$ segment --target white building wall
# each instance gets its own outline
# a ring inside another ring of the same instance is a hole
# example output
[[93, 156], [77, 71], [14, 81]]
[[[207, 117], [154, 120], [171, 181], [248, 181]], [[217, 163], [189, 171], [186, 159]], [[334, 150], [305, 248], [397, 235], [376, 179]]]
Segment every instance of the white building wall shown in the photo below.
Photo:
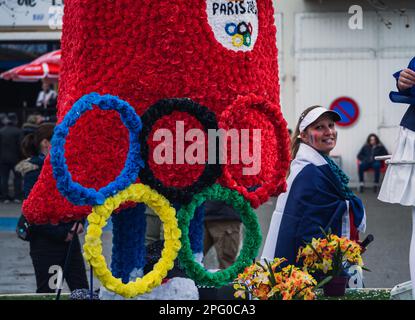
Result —
[[[299, 115], [306, 107], [316, 104], [320, 104], [328, 107], [333, 100], [340, 96], [349, 96], [355, 99], [360, 107], [360, 118], [353, 126], [346, 128], [339, 128], [339, 142], [333, 154], [341, 155], [344, 170], [351, 176], [353, 182], [357, 181], [356, 155], [370, 132], [377, 133], [391, 152], [396, 138], [399, 122], [407, 107], [391, 103], [388, 97], [389, 91], [396, 87], [391, 73], [406, 66], [409, 60], [415, 53], [415, 10], [406, 11], [406, 16], [401, 16], [395, 12], [382, 12], [382, 17], [392, 22], [392, 28], [388, 29], [379, 19], [379, 15], [362, 4], [365, 9], [363, 30], [351, 30], [348, 25], [349, 18], [348, 9], [351, 4], [359, 3], [359, 1], [334, 1], [328, 6], [324, 0], [322, 5], [315, 1], [277, 1], [277, 11], [282, 11], [284, 24], [279, 31], [283, 33], [282, 48], [284, 56], [280, 63], [282, 72], [280, 80], [282, 99], [282, 110], [291, 128], [294, 128]], [[411, 28], [405, 28], [406, 23], [410, 24]], [[324, 11], [331, 8], [334, 12]]]
[[[282, 100], [282, 111], [291, 128], [294, 127], [296, 121], [294, 108], [295, 100], [296, 65], [295, 52], [296, 25], [295, 20], [296, 13], [313, 13], [336, 12], [347, 14], [350, 6], [355, 5], [361, 5], [365, 13], [369, 12], [373, 13], [375, 9], [365, 0], [274, 0], [274, 4], [276, 12], [282, 15], [283, 25], [277, 32], [282, 33], [282, 38], [278, 45], [283, 52], [283, 60], [279, 62], [282, 70], [280, 80]], [[396, 12], [399, 8], [415, 9], [415, 1], [411, 0], [382, 0], [388, 7], [387, 12], [394, 10], [393, 16], [398, 20], [399, 24], [404, 20]], [[411, 24], [411, 31], [415, 29], [414, 24]], [[394, 27], [397, 25], [394, 21]], [[386, 13], [381, 12], [382, 15]]]

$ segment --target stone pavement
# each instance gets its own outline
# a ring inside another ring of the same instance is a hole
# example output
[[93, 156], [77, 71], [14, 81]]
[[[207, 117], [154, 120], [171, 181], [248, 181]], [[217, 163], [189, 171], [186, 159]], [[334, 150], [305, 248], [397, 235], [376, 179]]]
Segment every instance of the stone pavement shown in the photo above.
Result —
[[[385, 204], [377, 200], [375, 195], [370, 189], [361, 195], [367, 211], [367, 234], [372, 233], [376, 240], [369, 246], [367, 251], [364, 255], [364, 260], [367, 266], [373, 272], [365, 272], [365, 281], [366, 287], [379, 288], [390, 288], [395, 285], [409, 280], [409, 267], [408, 260], [411, 230], [411, 208], [397, 205]], [[0, 293], [22, 293], [35, 292], [35, 278], [29, 254], [29, 244], [17, 238], [14, 232], [15, 224], [20, 213], [21, 205], [13, 204], [0, 204]], [[257, 210], [263, 234], [265, 239], [274, 206], [274, 201], [270, 201]], [[112, 235], [109, 230], [103, 233], [104, 253], [109, 263], [110, 258]], [[216, 254], [211, 250], [205, 259], [208, 268], [217, 268]], [[95, 279], [93, 287], [98, 288], [100, 284]], [[63, 292], [68, 292], [66, 285]]]

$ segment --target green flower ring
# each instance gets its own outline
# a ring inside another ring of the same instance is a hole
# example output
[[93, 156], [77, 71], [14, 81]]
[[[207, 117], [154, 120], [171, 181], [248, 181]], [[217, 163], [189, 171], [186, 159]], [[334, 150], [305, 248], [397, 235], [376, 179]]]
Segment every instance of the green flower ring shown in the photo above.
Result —
[[[182, 232], [181, 239], [182, 246], [179, 252], [179, 261], [181, 266], [185, 271], [187, 275], [199, 285], [208, 286], [221, 287], [230, 283], [248, 266], [252, 264], [252, 261], [256, 258], [262, 239], [259, 223], [257, 217], [250, 204], [236, 191], [223, 187], [218, 184], [214, 184], [201, 192], [193, 196], [193, 200], [188, 204], [183, 206], [178, 213], [178, 225]], [[222, 201], [231, 206], [240, 213], [241, 219], [246, 229], [244, 237], [242, 249], [234, 264], [227, 268], [213, 273], [208, 271], [201, 265], [194, 260], [189, 238], [189, 228], [190, 222], [194, 215], [196, 208], [203, 204], [207, 200], [215, 200]]]

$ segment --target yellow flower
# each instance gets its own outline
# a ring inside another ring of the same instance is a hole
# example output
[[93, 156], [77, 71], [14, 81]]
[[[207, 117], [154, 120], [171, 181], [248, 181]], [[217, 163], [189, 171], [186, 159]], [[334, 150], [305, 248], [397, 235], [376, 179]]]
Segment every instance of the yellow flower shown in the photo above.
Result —
[[97, 238], [101, 237], [102, 233], [102, 229], [98, 227], [98, 225], [91, 223], [88, 227], [89, 230], [88, 235], [92, 237]]
[[322, 266], [321, 264], [321, 269], [325, 274], [330, 270], [332, 270], [332, 262], [331, 258], [330, 260], [323, 259]]
[[235, 292], [234, 295], [235, 298], [239, 298], [246, 299], [246, 295], [245, 291], [239, 290]]

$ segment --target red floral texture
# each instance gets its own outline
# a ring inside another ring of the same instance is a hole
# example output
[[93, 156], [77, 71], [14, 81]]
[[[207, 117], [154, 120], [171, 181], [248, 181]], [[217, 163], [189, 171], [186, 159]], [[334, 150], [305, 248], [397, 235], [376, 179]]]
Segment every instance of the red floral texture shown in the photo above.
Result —
[[[194, 117], [186, 113], [174, 111], [171, 115], [162, 117], [154, 125], [149, 135], [147, 142], [149, 146], [149, 156], [148, 163], [156, 178], [160, 180], [164, 186], [183, 187], [190, 185], [196, 181], [202, 173], [205, 167], [205, 163], [208, 158], [208, 138], [206, 133], [204, 147], [205, 151], [205, 155], [203, 164], [188, 164], [185, 153], [189, 145], [193, 144], [196, 140], [184, 142], [184, 148], [180, 148], [180, 152], [183, 151], [184, 160], [184, 164], [178, 164], [178, 154], [175, 152], [176, 148], [176, 139], [177, 135], [176, 130], [176, 124], [179, 122], [183, 122], [184, 126], [184, 135], [191, 129], [197, 129], [204, 132], [204, 129], [201, 123]], [[166, 147], [164, 148], [170, 148], [174, 151], [173, 156], [173, 164], [156, 164], [153, 149], [162, 144]], [[154, 141], [153, 134], [159, 129], [166, 129], [172, 133], [173, 137], [173, 144], [170, 144], [168, 140], [162, 141]], [[177, 138], [184, 141], [184, 136]]]
[[[160, 98], [187, 97], [215, 112], [217, 116], [240, 95], [251, 93], [264, 97], [275, 105], [279, 106], [278, 66], [277, 62], [276, 33], [272, 0], [257, 0], [259, 28], [258, 38], [252, 51], [246, 52], [236, 52], [225, 48], [216, 40], [207, 18], [205, 0], [184, 1], [180, 0], [158, 1], [146, 0], [138, 1], [132, 0], [114, 1], [72, 0], [65, 4], [62, 41], [62, 63], [59, 88], [58, 121], [62, 119], [77, 99], [90, 92], [107, 93], [118, 96], [132, 105], [140, 115]], [[128, 147], [128, 135], [117, 115], [109, 112], [94, 112], [83, 115], [81, 123], [88, 125], [84, 130], [81, 124], [72, 128], [65, 155], [74, 179], [96, 189], [106, 184], [122, 170]], [[57, 190], [50, 163], [47, 159], [37, 183], [23, 206], [23, 212], [30, 222], [41, 223], [74, 220], [86, 216], [90, 211], [90, 207], [77, 207], [68, 202]]]
[[[277, 105], [269, 102], [265, 99], [252, 94], [246, 96], [240, 97], [221, 114], [219, 126], [229, 132], [230, 129], [235, 128], [241, 137], [241, 129], [249, 129], [249, 150], [249, 156], [253, 156], [254, 144], [260, 144], [261, 151], [260, 164], [260, 171], [256, 174], [250, 175], [244, 174], [243, 168], [248, 168], [253, 166], [242, 163], [242, 140], [240, 139], [240, 148], [239, 163], [231, 164], [232, 139], [228, 137], [227, 144], [227, 163], [223, 169], [223, 174], [220, 180], [220, 184], [236, 190], [249, 200], [252, 206], [256, 208], [267, 200], [272, 195], [278, 196], [282, 192], [286, 192], [286, 175], [290, 163], [289, 140], [287, 125]], [[260, 141], [254, 141], [253, 129], [260, 129]], [[249, 191], [248, 187], [259, 186], [255, 191]]]

